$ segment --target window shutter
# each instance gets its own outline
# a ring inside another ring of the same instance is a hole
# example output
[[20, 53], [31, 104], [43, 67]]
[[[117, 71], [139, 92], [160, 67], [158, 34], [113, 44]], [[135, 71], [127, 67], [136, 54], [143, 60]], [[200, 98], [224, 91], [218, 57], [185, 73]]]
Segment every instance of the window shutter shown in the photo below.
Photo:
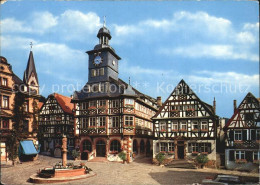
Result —
[[207, 152], [210, 153], [211, 153], [211, 143], [208, 143], [208, 145]]
[[229, 161], [235, 161], [234, 154], [234, 150], [230, 150], [232, 151], [229, 151]]
[[188, 153], [192, 153], [192, 146], [190, 142], [188, 145]]
[[256, 140], [256, 130], [251, 130], [251, 140], [254, 140], [252, 141]]
[[253, 162], [253, 152], [249, 151], [246, 151], [245, 154], [245, 159], [250, 162]]
[[229, 133], [229, 137], [230, 141], [234, 141], [234, 130], [230, 130]]
[[242, 140], [245, 141], [247, 140], [247, 130], [243, 130], [242, 133]]

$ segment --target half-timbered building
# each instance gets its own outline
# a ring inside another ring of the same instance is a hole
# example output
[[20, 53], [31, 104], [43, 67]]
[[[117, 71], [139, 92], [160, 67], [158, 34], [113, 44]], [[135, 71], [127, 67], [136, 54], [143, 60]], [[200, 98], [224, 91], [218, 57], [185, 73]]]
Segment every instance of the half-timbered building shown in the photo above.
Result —
[[216, 129], [218, 122], [218, 118], [215, 114], [215, 99], [214, 102], [214, 107], [200, 100], [199, 98], [185, 82], [184, 80], [181, 80], [177, 86], [153, 118], [155, 139], [153, 142], [154, 159], [159, 152], [165, 152], [168, 159], [191, 159], [200, 154], [208, 155], [208, 157], [214, 165], [216, 160]]
[[[40, 142], [42, 146], [41, 148], [41, 152], [47, 152], [50, 154], [54, 155], [54, 152], [56, 157], [61, 157], [62, 138], [65, 134], [68, 139], [68, 145], [69, 149], [74, 147], [74, 120], [73, 105], [71, 102], [71, 98], [56, 93], [49, 95], [46, 101], [42, 106], [40, 110], [39, 117], [39, 131], [41, 134], [41, 138]], [[56, 153], [55, 151], [56, 148]]]
[[225, 165], [227, 169], [251, 170], [258, 169], [260, 156], [259, 143], [260, 145], [260, 103], [259, 99], [255, 98], [252, 93], [248, 93], [241, 103], [237, 108], [236, 105], [236, 100], [234, 100], [234, 113], [233, 115], [224, 128], [226, 135], [226, 142], [225, 157], [226, 155]]
[[76, 135], [79, 138], [76, 145], [80, 147], [81, 155], [81, 159], [91, 159], [97, 157], [105, 157], [110, 161], [117, 161], [119, 159], [117, 154], [121, 151], [125, 151], [127, 155], [127, 160], [131, 161], [133, 157], [142, 154], [151, 154], [153, 127], [151, 118], [155, 113], [157, 109], [157, 103], [156, 99], [150, 97], [140, 92], [122, 80], [118, 78], [118, 67], [120, 58], [109, 44], [111, 37], [110, 32], [104, 25], [99, 31], [97, 35], [99, 42], [92, 51], [86, 51], [89, 56], [89, 66], [88, 81], [82, 90], [74, 93], [72, 101], [75, 105]]
[[12, 68], [5, 57], [0, 56], [0, 112], [0, 122], [1, 156], [1, 160], [8, 160], [7, 146], [6, 141], [8, 137], [12, 133], [13, 125], [14, 111], [15, 101], [15, 97], [18, 96], [17, 99], [23, 94], [23, 109], [24, 115], [22, 128], [23, 136], [23, 140], [29, 140], [34, 142], [35, 146], [39, 144], [36, 137], [36, 132], [35, 128], [38, 117], [35, 115], [37, 110], [36, 110], [40, 99], [42, 98], [39, 94], [39, 84], [32, 51], [30, 51], [26, 69], [22, 81], [12, 70]]

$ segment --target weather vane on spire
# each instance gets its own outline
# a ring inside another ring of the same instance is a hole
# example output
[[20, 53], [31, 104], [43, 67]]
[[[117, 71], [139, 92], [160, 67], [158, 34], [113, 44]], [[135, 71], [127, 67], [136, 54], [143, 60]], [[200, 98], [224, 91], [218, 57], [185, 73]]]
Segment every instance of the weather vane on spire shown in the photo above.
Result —
[[31, 52], [32, 50], [33, 43], [31, 42], [30, 42]]
[[106, 16], [104, 16], [103, 21], [103, 27], [107, 26], [106, 25]]

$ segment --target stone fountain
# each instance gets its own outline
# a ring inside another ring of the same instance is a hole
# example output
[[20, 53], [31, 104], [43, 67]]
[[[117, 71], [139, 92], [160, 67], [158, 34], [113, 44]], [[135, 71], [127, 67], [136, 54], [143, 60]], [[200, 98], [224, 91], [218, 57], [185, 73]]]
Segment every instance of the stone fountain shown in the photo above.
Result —
[[31, 176], [30, 178], [30, 182], [35, 183], [51, 183], [64, 182], [82, 179], [91, 177], [96, 175], [93, 171], [82, 163], [79, 165], [75, 165], [71, 163], [67, 163], [67, 140], [66, 136], [63, 136], [62, 143], [62, 163], [58, 163], [53, 167], [43, 168], [45, 169], [39, 169], [38, 173]]

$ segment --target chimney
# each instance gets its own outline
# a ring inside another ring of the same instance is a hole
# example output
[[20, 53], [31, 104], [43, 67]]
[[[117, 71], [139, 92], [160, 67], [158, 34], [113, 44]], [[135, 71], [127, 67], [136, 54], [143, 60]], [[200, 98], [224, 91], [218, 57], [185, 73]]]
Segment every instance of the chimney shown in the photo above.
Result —
[[235, 99], [233, 103], [234, 109], [234, 113], [236, 111], [237, 107], [236, 100]]
[[157, 104], [160, 108], [162, 105], [162, 101], [160, 96], [158, 96], [157, 99]]
[[216, 103], [215, 98], [214, 96], [213, 106], [214, 114], [216, 114]]

